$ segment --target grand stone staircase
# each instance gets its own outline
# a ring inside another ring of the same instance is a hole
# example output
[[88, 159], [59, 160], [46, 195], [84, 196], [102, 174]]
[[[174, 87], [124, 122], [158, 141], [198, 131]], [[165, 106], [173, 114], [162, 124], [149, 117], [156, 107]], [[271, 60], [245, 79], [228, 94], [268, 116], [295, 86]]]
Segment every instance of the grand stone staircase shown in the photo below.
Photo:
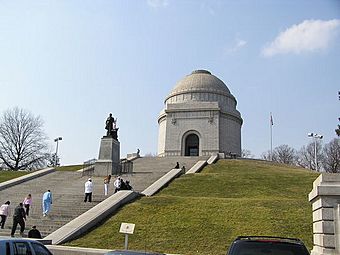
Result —
[[[12, 224], [12, 216], [14, 212], [14, 208], [22, 201], [28, 193], [32, 194], [33, 201], [29, 217], [27, 217], [26, 226], [26, 230], [29, 230], [35, 224], [42, 234], [44, 236], [54, 231], [94, 206], [95, 205], [104, 200], [102, 178], [94, 178], [94, 182], [93, 203], [84, 203], [84, 184], [88, 177], [81, 177], [80, 173], [75, 172], [57, 171], [46, 175], [3, 190], [0, 193], [0, 203], [3, 203], [8, 200], [11, 201], [11, 216], [6, 219], [5, 229], [0, 231], [0, 235], [10, 235], [10, 231]], [[53, 200], [52, 209], [47, 217], [42, 217], [42, 194], [49, 189], [52, 191]], [[19, 235], [19, 225], [16, 234]]]
[[[104, 196], [103, 177], [92, 177], [94, 188], [92, 203], [84, 203], [84, 185], [88, 177], [78, 172], [57, 171], [23, 183], [0, 191], [0, 203], [2, 204], [8, 200], [11, 201], [11, 214], [7, 219], [4, 230], [0, 230], [0, 235], [9, 236], [12, 224], [12, 217], [15, 207], [24, 199], [27, 194], [32, 194], [33, 202], [29, 217], [27, 217], [25, 234], [35, 224], [40, 231], [42, 236], [46, 236], [107, 198]], [[129, 180], [134, 190], [140, 192], [142, 191], [169, 171], [179, 162], [181, 168], [183, 164], [188, 171], [198, 160], [204, 159], [200, 157], [173, 157], [163, 158], [152, 157], [148, 158], [140, 158], [133, 161], [133, 173], [121, 176], [126, 180]], [[51, 211], [47, 217], [42, 217], [42, 194], [50, 188], [53, 195], [53, 202]], [[109, 189], [109, 195], [113, 195], [113, 179]], [[15, 236], [19, 236], [19, 225]]]

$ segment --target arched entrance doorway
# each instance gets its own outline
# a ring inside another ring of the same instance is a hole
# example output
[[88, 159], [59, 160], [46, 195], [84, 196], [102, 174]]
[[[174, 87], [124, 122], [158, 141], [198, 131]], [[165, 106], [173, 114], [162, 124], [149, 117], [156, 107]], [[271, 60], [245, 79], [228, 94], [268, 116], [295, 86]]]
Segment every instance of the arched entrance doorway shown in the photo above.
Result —
[[195, 134], [189, 134], [185, 139], [185, 156], [199, 156], [199, 137]]

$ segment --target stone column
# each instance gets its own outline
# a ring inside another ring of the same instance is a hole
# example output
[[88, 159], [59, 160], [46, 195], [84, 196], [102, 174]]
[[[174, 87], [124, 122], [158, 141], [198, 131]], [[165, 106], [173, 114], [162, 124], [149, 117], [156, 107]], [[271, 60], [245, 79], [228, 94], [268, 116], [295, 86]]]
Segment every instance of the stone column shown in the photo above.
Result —
[[106, 176], [110, 174], [112, 175], [116, 175], [120, 173], [120, 142], [112, 137], [108, 136], [104, 136], [101, 140], [99, 155], [98, 159], [95, 164], [94, 176]]
[[313, 189], [309, 195], [309, 200], [312, 204], [313, 216], [313, 241], [314, 245], [310, 255], [340, 255], [340, 223], [339, 221], [340, 217], [339, 212], [340, 214], [340, 174], [323, 173], [313, 182]]

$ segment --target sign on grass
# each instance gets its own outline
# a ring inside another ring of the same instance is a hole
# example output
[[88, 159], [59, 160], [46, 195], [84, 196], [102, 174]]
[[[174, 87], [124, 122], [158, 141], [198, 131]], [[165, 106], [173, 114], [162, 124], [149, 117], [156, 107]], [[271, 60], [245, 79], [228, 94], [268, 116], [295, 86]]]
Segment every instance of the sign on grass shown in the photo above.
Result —
[[120, 230], [119, 232], [121, 233], [128, 234], [133, 234], [135, 226], [135, 224], [129, 223], [121, 223]]

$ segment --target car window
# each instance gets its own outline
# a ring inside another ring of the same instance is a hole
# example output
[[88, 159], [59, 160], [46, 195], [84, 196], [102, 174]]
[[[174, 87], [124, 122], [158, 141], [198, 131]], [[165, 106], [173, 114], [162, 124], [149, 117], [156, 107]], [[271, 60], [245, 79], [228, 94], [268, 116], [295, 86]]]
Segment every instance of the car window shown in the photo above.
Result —
[[10, 243], [8, 242], [6, 242], [6, 255], [10, 255]]
[[272, 242], [241, 242], [234, 248], [236, 248], [234, 253], [232, 254], [239, 255], [264, 255], [262, 254], [271, 255], [308, 255], [308, 251], [304, 249], [305, 248], [301, 245], [292, 244], [288, 243]]
[[52, 255], [48, 250], [46, 247], [39, 243], [31, 243], [32, 246], [34, 250], [36, 255]]
[[32, 254], [29, 244], [27, 242], [23, 242], [17, 241], [15, 242], [13, 242], [14, 250], [14, 255], [32, 255]]

